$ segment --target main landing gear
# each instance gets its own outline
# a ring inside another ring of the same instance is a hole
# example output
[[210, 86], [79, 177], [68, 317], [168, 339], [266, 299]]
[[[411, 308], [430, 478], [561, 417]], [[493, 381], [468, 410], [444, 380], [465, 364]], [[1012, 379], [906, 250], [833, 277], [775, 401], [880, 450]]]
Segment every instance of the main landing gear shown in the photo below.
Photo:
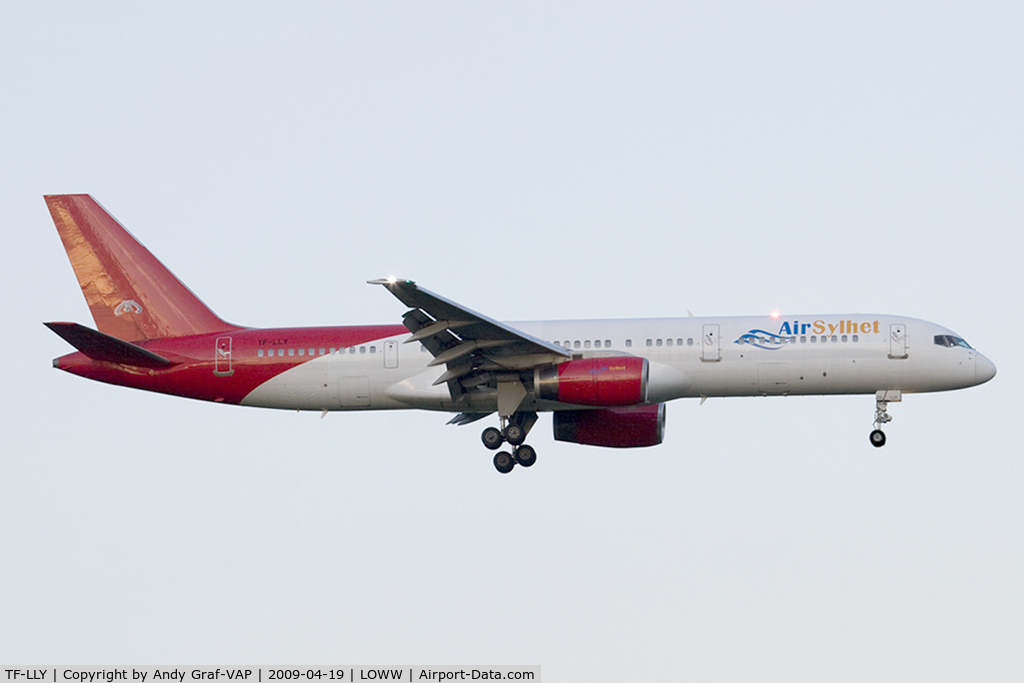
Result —
[[494, 457], [493, 462], [496, 469], [502, 474], [506, 474], [512, 471], [516, 464], [522, 467], [531, 467], [536, 461], [536, 452], [534, 448], [524, 443], [530, 429], [536, 421], [537, 417], [535, 413], [515, 414], [510, 418], [501, 418], [501, 429], [489, 427], [482, 431], [481, 439], [486, 448], [493, 450], [499, 449], [506, 442], [513, 447], [512, 452], [500, 451]]
[[881, 426], [891, 421], [892, 417], [887, 413], [887, 407], [889, 402], [901, 402], [901, 392], [897, 390], [876, 391], [876, 407], [873, 431], [869, 434], [869, 440], [872, 446], [879, 448], [886, 444], [886, 434], [881, 430]]

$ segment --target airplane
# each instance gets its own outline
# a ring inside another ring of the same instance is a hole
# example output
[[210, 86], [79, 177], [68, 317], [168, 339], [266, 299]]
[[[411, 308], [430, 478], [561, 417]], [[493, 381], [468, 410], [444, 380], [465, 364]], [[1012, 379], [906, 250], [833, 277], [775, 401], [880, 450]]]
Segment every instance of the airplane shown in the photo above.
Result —
[[407, 307], [400, 324], [260, 329], [233, 325], [219, 318], [90, 195], [48, 195], [45, 200], [98, 329], [69, 322], [44, 323], [78, 351], [52, 360], [57, 369], [102, 382], [205, 401], [276, 409], [322, 411], [418, 409], [454, 413], [448, 424], [466, 425], [496, 414], [498, 425], [484, 428], [481, 438], [501, 474], [536, 463], [536, 450], [524, 442], [542, 412], [552, 412], [555, 440], [615, 448], [648, 447], [663, 442], [667, 401], [685, 398], [796, 395], [874, 394], [876, 406], [870, 444], [884, 446], [889, 402], [901, 402], [903, 394], [954, 390], [982, 384], [996, 376], [996, 366], [953, 331], [934, 323], [902, 316], [865, 314], [552, 321], [502, 323], [424, 289], [409, 279], [374, 279]]

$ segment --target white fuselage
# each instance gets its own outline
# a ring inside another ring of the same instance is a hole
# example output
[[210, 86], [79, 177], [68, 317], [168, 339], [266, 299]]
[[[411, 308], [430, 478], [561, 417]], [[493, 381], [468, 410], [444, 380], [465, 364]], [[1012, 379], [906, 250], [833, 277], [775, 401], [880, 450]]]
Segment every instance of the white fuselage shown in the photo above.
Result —
[[[849, 394], [872, 394], [886, 389], [908, 393], [952, 390], [980, 384], [995, 375], [994, 364], [975, 350], [964, 345], [938, 345], [936, 337], [957, 337], [951, 330], [929, 322], [903, 316], [850, 315], [553, 321], [511, 323], [516, 329], [570, 350], [576, 357], [642, 355], [650, 364], [648, 404], [688, 397]], [[404, 335], [369, 342], [356, 347], [337, 349], [269, 379], [247, 395], [241, 404], [273, 408], [316, 410], [369, 410], [413, 408], [446, 411], [494, 411], [498, 405], [496, 391], [476, 391], [470, 403], [453, 401], [447, 384], [432, 385], [446, 371], [444, 366], [427, 367], [432, 357], [419, 343], [403, 344]], [[570, 407], [564, 404], [537, 400], [531, 395], [526, 405], [535, 410], [554, 410]]]

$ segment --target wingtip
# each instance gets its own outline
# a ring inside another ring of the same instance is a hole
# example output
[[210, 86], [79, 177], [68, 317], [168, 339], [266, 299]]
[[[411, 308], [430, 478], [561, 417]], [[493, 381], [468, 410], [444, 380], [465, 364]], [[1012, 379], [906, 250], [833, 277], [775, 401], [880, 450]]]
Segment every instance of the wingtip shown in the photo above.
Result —
[[414, 281], [410, 280], [406, 280], [391, 276], [391, 277], [368, 280], [366, 284], [377, 284], [387, 286], [395, 285], [400, 282], [403, 284], [414, 285]]

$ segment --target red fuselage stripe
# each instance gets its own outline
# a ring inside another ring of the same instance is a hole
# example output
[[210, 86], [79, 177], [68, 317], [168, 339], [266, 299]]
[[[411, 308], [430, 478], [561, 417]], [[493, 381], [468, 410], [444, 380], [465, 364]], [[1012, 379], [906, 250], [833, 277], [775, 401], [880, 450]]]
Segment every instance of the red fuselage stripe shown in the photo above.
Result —
[[[321, 356], [320, 350], [345, 349], [408, 333], [402, 325], [379, 325], [311, 328], [244, 329], [224, 333], [155, 340], [139, 345], [174, 362], [171, 367], [158, 369], [132, 366], [93, 360], [81, 353], [70, 354], [57, 359], [57, 367], [68, 372], [99, 381], [202, 400], [237, 404], [258, 386], [278, 375]], [[265, 351], [262, 357], [257, 354], [261, 350]]]

